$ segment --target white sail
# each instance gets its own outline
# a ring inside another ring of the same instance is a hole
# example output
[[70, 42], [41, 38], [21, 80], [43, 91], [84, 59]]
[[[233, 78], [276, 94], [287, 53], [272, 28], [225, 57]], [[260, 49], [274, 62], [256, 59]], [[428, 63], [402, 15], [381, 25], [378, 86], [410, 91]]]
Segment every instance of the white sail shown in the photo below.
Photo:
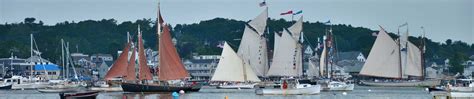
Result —
[[289, 27], [288, 29], [289, 31], [295, 39], [299, 40], [300, 38], [303, 27], [303, 16], [301, 16], [296, 23]]
[[267, 24], [268, 12], [268, 8], [264, 8], [266, 9], [259, 15], [254, 19], [249, 22], [248, 24], [257, 31], [258, 34], [263, 35]]
[[[308, 70], [306, 72], [307, 76], [310, 77], [318, 77], [320, 76], [319, 72], [321, 71], [318, 71], [317, 64], [318, 63], [316, 59], [316, 58], [310, 58], [308, 61]], [[315, 56], [317, 57], [317, 55]]]
[[214, 74], [211, 79], [211, 81], [236, 81], [240, 82], [249, 81], [256, 82], [260, 82], [260, 80], [257, 76], [253, 71], [249, 65], [244, 63], [243, 61], [226, 42], [224, 46], [220, 59]]
[[422, 66], [421, 61], [422, 63], [421, 56], [421, 52], [417, 46], [410, 42], [408, 42], [407, 45], [407, 52], [408, 50], [407, 57], [407, 63], [406, 68], [404, 73], [405, 75], [416, 76], [422, 76]]
[[265, 29], [267, 17], [267, 9], [265, 9], [265, 11], [256, 18], [248, 23], [250, 25], [246, 25], [244, 31], [237, 54], [243, 59], [245, 63], [249, 64], [258, 76], [265, 76], [266, 73], [268, 69], [267, 58], [267, 50], [266, 39], [262, 36]]
[[284, 30], [281, 37], [275, 45], [275, 51], [273, 57], [273, 61], [269, 70], [267, 74], [267, 76], [300, 76], [299, 73], [301, 73], [298, 68], [300, 68], [299, 67], [296, 60], [296, 54], [297, 40], [293, 39], [293, 38], [289, 33], [289, 32]]
[[323, 50], [321, 53], [320, 63], [319, 61], [320, 65], [319, 66], [320, 74], [322, 76], [326, 75], [325, 74], [325, 72], [326, 68], [325, 70], [326, 66], [326, 56], [327, 54], [326, 45], [327, 44], [323, 43], [323, 47], [324, 45]]
[[401, 78], [401, 72], [399, 54], [400, 54], [398, 44], [387, 34], [383, 28], [381, 28], [376, 39], [374, 44], [364, 65], [360, 72], [361, 75], [375, 76], [379, 77], [396, 78]]

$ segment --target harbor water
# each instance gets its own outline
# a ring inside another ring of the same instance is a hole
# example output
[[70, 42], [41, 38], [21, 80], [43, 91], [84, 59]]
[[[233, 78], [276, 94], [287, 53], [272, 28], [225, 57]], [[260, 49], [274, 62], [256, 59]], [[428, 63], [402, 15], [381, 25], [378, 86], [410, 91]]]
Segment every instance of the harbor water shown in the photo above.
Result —
[[[415, 87], [378, 87], [356, 86], [354, 90], [345, 92], [344, 91], [328, 92], [323, 91], [317, 95], [257, 95], [254, 93], [255, 89], [219, 89], [209, 88], [205, 87], [198, 92], [190, 92], [183, 94], [178, 97], [180, 99], [225, 99], [226, 96], [229, 99], [431, 99], [433, 96], [427, 91], [423, 88]], [[169, 99], [178, 98], [172, 96], [171, 93], [141, 93], [119, 92], [102, 92], [96, 97], [99, 99]], [[0, 90], [0, 99], [59, 99], [59, 95], [56, 93], [41, 93], [35, 90]]]

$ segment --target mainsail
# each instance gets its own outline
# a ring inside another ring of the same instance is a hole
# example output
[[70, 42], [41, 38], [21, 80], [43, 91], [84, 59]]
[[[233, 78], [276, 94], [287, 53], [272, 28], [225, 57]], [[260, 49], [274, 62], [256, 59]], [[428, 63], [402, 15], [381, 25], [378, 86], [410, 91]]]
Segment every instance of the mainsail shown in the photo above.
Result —
[[398, 44], [387, 34], [383, 28], [381, 28], [376, 39], [374, 44], [364, 65], [360, 72], [361, 75], [374, 76], [380, 77], [395, 78], [400, 78], [402, 77], [400, 64], [400, 53], [398, 48], [399, 48]]
[[404, 74], [412, 76], [422, 76], [422, 67], [421, 52], [419, 48], [417, 46], [410, 42], [408, 42], [407, 47], [407, 63], [406, 70]]
[[174, 45], [172, 42], [170, 33], [169, 29], [167, 25], [163, 25], [163, 31], [161, 35], [160, 33], [159, 46], [159, 66], [158, 79], [161, 80], [176, 80], [183, 79], [189, 76], [187, 71], [182, 63], [180, 58]]
[[256, 82], [260, 82], [260, 80], [257, 76], [253, 71], [249, 65], [244, 63], [243, 61], [226, 42], [225, 42], [223, 50], [218, 64], [214, 74], [212, 77], [211, 81], [235, 81], [242, 82], [249, 81]]
[[327, 56], [326, 44], [324, 41], [323, 46], [323, 51], [321, 52], [321, 56], [319, 64], [320, 63], [319, 67], [320, 65], [319, 71], [320, 69], [320, 75], [322, 76], [326, 75], [326, 72], [325, 71], [327, 66], [326, 65], [326, 60], [327, 62], [326, 57], [327, 57], [326, 54]]
[[289, 32], [284, 30], [281, 37], [280, 38], [275, 44], [275, 51], [273, 57], [273, 61], [269, 70], [267, 74], [267, 76], [300, 76], [302, 72], [299, 68], [303, 68], [297, 65], [296, 54], [299, 51], [296, 51], [298, 40], [296, 40], [291, 36]]
[[268, 69], [267, 58], [267, 46], [265, 37], [263, 35], [265, 30], [267, 18], [268, 18], [268, 9], [266, 8], [261, 14], [254, 19], [249, 22], [245, 26], [244, 32], [240, 44], [238, 51], [238, 56], [241, 56], [245, 63], [250, 65], [251, 66], [253, 71], [259, 76], [265, 76], [266, 73]]
[[120, 54], [118, 58], [114, 63], [110, 69], [107, 73], [105, 77], [106, 80], [110, 80], [111, 78], [127, 76], [126, 74], [125, 76], [128, 64], [128, 55], [129, 49], [131, 44], [129, 43], [128, 42], [124, 48], [123, 52]]

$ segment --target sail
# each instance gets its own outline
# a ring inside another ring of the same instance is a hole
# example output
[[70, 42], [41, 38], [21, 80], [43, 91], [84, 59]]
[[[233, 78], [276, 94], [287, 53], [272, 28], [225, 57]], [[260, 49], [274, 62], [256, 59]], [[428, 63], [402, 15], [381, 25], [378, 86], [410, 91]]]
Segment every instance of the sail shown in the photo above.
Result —
[[320, 62], [320, 69], [319, 67], [320, 73], [320, 75], [323, 76], [325, 75], [326, 61], [327, 61], [326, 58], [327, 52], [325, 42], [323, 46], [324, 46], [322, 53], [321, 51], [321, 56], [320, 60], [319, 64]]
[[303, 27], [303, 16], [301, 16], [298, 20], [298, 21], [288, 28], [289, 32], [291, 33], [294, 38], [295, 39], [299, 40], [301, 36], [301, 34]]
[[139, 74], [139, 80], [152, 80], [152, 76], [153, 76], [151, 73], [149, 66], [148, 67], [147, 62], [144, 50], [144, 46], [142, 38], [141, 31], [137, 31], [139, 32], [138, 41], [138, 58]]
[[136, 72], [135, 68], [136, 62], [136, 57], [135, 59], [136, 53], [135, 48], [132, 48], [131, 52], [132, 50], [132, 52], [129, 63], [128, 64], [127, 71], [126, 75], [127, 74], [125, 77], [125, 80], [131, 81], [135, 81], [136, 79]]
[[266, 9], [259, 15], [248, 23], [251, 27], [252, 28], [256, 30], [256, 31], [259, 35], [263, 35], [267, 24], [268, 12], [268, 8], [264, 8]]
[[159, 44], [159, 66], [158, 79], [161, 80], [174, 80], [183, 79], [189, 76], [187, 71], [182, 63], [180, 58], [174, 45], [172, 42], [171, 36], [168, 25], [164, 25], [162, 34], [160, 35]]
[[265, 38], [254, 31], [247, 25], [246, 24], [238, 52], [238, 56], [241, 56], [245, 63], [250, 65], [255, 73], [259, 76], [265, 76], [266, 72], [267, 69], [268, 71], [267, 60], [266, 42]]
[[213, 76], [212, 75], [211, 81], [236, 81], [240, 82], [249, 81], [256, 82], [260, 82], [260, 80], [257, 76], [253, 71], [249, 65], [244, 63], [243, 61], [226, 42], [224, 45], [224, 47], [218, 64]]
[[381, 28], [376, 39], [374, 44], [364, 65], [360, 72], [361, 75], [374, 76], [380, 77], [395, 78], [401, 78], [401, 72], [399, 54], [398, 48], [399, 48], [397, 43]]
[[297, 43], [298, 40], [293, 39], [293, 37], [288, 33], [289, 32], [284, 30], [280, 39], [275, 45], [275, 51], [273, 57], [273, 61], [269, 70], [267, 74], [267, 76], [300, 76], [301, 73], [299, 68], [302, 68], [296, 63], [298, 62], [296, 57], [299, 55], [295, 54], [298, 52], [296, 47], [298, 46]]
[[407, 45], [407, 52], [408, 50], [407, 56], [407, 60], [406, 71], [404, 73], [405, 75], [416, 76], [422, 76], [422, 66], [421, 61], [422, 63], [421, 56], [421, 52], [419, 48], [417, 46], [410, 42], [408, 42]]
[[408, 52], [407, 52], [408, 36], [408, 32], [404, 33], [403, 36], [402, 34], [398, 40], [400, 43], [400, 55], [402, 70], [402, 78], [408, 78], [408, 76], [405, 72], [409, 71], [407, 67], [408, 66], [408, 62], [406, 61], [408, 61], [407, 56]]
[[130, 43], [127, 43], [123, 50], [123, 51], [119, 56], [118, 58], [111, 67], [110, 69], [105, 76], [106, 81], [107, 80], [110, 80], [111, 78], [118, 77], [127, 76], [123, 74], [127, 74], [126, 73], [128, 62], [128, 54], [130, 46]]
[[307, 76], [312, 77], [316, 77], [320, 76], [317, 66], [317, 63], [315, 58], [312, 58], [308, 59], [308, 68], [307, 73], [306, 71]]

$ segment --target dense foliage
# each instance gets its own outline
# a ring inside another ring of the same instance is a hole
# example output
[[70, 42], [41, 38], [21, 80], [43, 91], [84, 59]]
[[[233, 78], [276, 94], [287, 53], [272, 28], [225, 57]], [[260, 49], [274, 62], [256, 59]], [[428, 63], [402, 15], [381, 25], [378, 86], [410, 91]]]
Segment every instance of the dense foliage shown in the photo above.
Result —
[[[43, 57], [55, 62], [59, 57], [61, 52], [60, 45], [60, 39], [70, 42], [71, 52], [80, 52], [88, 54], [101, 53], [111, 54], [116, 57], [116, 52], [122, 49], [126, 39], [127, 31], [133, 36], [137, 36], [137, 28], [139, 24], [143, 33], [146, 48], [150, 48], [157, 49], [157, 42], [156, 27], [154, 20], [148, 19], [142, 19], [134, 22], [128, 21], [120, 23], [113, 19], [93, 20], [88, 20], [77, 22], [70, 22], [66, 21], [52, 25], [44, 25], [42, 21], [38, 21], [34, 18], [26, 18], [24, 22], [0, 24], [0, 57], [9, 57], [12, 52], [17, 56], [22, 57], [29, 57], [29, 34], [34, 34], [36, 40], [39, 48], [43, 53]], [[193, 54], [221, 54], [221, 49], [215, 46], [221, 41], [228, 41], [236, 51], [243, 32], [245, 21], [220, 18], [207, 20], [192, 24], [179, 24], [175, 25], [172, 31], [172, 36], [178, 40], [178, 51], [183, 58], [188, 58]], [[336, 41], [337, 46], [339, 51], [361, 51], [367, 56], [374, 42], [375, 38], [372, 33], [378, 31], [360, 27], [353, 27], [350, 25], [338, 24], [332, 26]], [[459, 60], [466, 60], [470, 55], [474, 54], [474, 44], [468, 44], [464, 42], [448, 40], [442, 43], [427, 39], [427, 50], [426, 59], [432, 59], [447, 58]], [[314, 48], [317, 44], [317, 37], [321, 38], [325, 30], [331, 27], [320, 22], [304, 22], [303, 30], [305, 39], [305, 44], [309, 44]], [[268, 24], [269, 30], [267, 34], [269, 49], [273, 48], [274, 33], [280, 31], [284, 28], [289, 26], [295, 21], [288, 21], [281, 19], [269, 19]], [[420, 37], [411, 37], [408, 39], [417, 45], [420, 45]], [[394, 38], [398, 37], [394, 34], [390, 35]]]

